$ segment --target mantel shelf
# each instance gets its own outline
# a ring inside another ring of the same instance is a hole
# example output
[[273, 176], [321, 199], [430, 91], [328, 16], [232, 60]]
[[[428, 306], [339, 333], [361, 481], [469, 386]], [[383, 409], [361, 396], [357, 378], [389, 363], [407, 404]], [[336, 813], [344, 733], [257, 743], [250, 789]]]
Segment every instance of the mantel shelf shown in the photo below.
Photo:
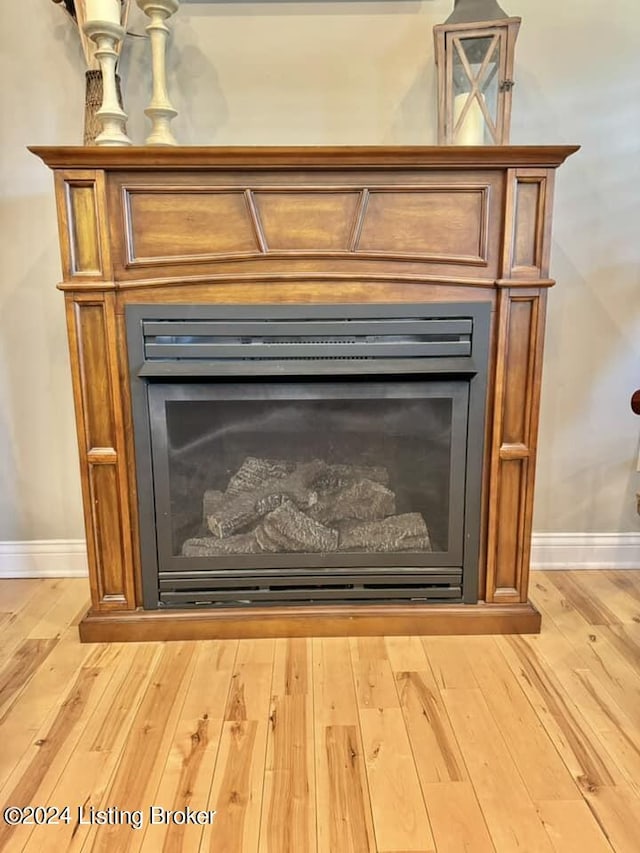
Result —
[[235, 146], [231, 147], [199, 146], [157, 147], [147, 146], [117, 147], [77, 146], [36, 146], [28, 148], [51, 168], [134, 169], [174, 170], [179, 169], [227, 169], [231, 167], [262, 169], [335, 168], [430, 169], [532, 167], [556, 168], [578, 150], [579, 146], [443, 146]]

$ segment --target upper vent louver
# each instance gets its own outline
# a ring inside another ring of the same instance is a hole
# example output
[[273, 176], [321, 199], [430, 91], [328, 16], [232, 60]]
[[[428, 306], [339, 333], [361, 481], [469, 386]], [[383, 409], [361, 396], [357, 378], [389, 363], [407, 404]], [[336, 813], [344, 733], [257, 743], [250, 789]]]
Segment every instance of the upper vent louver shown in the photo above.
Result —
[[[469, 316], [421, 316], [416, 306], [382, 306], [378, 316], [367, 316], [360, 306], [343, 306], [348, 316], [324, 315], [323, 306], [309, 306], [310, 317], [293, 316], [288, 306], [271, 306], [270, 316], [261, 316], [255, 307], [206, 319], [175, 316], [167, 319], [144, 318], [141, 323], [144, 359], [139, 375], [163, 375], [167, 373], [189, 375], [241, 375], [260, 373], [284, 373], [349, 372], [349, 363], [359, 361], [365, 372], [425, 372], [438, 361], [455, 361], [459, 370], [461, 361], [470, 361], [473, 353], [474, 318]], [[395, 316], [387, 316], [390, 308]], [[370, 313], [376, 306], [368, 306]]]

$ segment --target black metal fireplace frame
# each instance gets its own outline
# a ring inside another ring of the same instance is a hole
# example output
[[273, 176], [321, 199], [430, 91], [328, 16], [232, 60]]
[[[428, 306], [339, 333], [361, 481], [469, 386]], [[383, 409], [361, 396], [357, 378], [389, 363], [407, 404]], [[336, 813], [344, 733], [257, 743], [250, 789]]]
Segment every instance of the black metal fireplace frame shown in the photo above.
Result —
[[[145, 609], [196, 604], [235, 605], [332, 601], [453, 601], [476, 602], [480, 527], [480, 508], [489, 339], [490, 306], [485, 303], [424, 304], [240, 305], [128, 305], [126, 319], [138, 487], [143, 598]], [[150, 410], [150, 397], [169, 381], [228, 385], [235, 377], [244, 383], [308, 381], [309, 377], [373, 382], [439, 380], [442, 387], [465, 385], [466, 423], [462, 553], [456, 565], [395, 555], [395, 566], [383, 559], [374, 571], [355, 565], [348, 555], [333, 555], [321, 569], [317, 567], [318, 558], [305, 559], [306, 555], [286, 555], [279, 568], [249, 567], [249, 562], [233, 560], [227, 569], [185, 573], [167, 566], [160, 572], [155, 493], [159, 472], [153, 461]], [[270, 336], [290, 331], [302, 338], [273, 346]]]

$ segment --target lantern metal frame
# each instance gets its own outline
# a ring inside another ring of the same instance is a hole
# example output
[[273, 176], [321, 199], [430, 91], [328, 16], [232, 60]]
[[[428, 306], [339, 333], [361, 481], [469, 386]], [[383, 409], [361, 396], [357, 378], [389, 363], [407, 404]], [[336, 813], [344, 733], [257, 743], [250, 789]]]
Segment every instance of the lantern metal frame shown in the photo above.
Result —
[[[446, 22], [434, 27], [435, 52], [438, 92], [438, 144], [455, 144], [457, 133], [463, 126], [474, 100], [480, 105], [484, 119], [485, 127], [492, 144], [503, 145], [509, 144], [510, 133], [515, 45], [521, 22], [521, 17], [510, 17], [492, 0], [457, 0], [454, 12]], [[463, 109], [455, 122], [454, 117], [454, 57], [457, 53], [471, 88]], [[483, 79], [496, 49], [499, 57], [493, 74], [498, 74], [496, 115], [494, 120], [482, 94]], [[462, 39], [492, 39], [477, 74], [471, 67]], [[488, 13], [486, 19], [478, 19], [483, 10]]]

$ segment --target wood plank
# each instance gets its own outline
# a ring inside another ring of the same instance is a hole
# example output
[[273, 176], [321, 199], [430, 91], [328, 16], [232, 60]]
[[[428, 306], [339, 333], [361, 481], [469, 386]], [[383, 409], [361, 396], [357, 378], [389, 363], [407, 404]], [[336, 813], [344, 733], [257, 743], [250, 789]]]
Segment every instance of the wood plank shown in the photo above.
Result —
[[[154, 801], [179, 713], [183, 704], [185, 693], [193, 672], [194, 648], [193, 644], [171, 644], [163, 649], [152, 681], [146, 691], [134, 719], [120, 760], [105, 798], [105, 802], [131, 810], [147, 809]], [[124, 825], [91, 826], [85, 843], [91, 851], [138, 850], [143, 840], [142, 832], [132, 832], [130, 826]]]
[[[532, 800], [564, 800], [577, 799], [579, 795], [576, 785], [506, 661], [493, 638], [478, 638], [475, 642], [467, 647], [466, 654], [492, 716], [496, 723]], [[526, 731], [526, 737], [521, 736]]]
[[[622, 590], [636, 602], [640, 604], [640, 572], [636, 571], [613, 571], [609, 573], [611, 581], [615, 586]], [[637, 624], [640, 620], [634, 620]]]
[[554, 800], [538, 802], [537, 809], [546, 831], [557, 853], [612, 853], [613, 849], [586, 802], [582, 800], [560, 801]]
[[637, 853], [640, 836], [640, 798], [627, 786], [605, 787], [593, 792], [586, 792], [587, 802], [602, 830], [609, 840], [616, 853]]
[[640, 600], [615, 581], [614, 572], [610, 571], [590, 571], [581, 573], [581, 577], [576, 576], [576, 581], [588, 588], [590, 595], [601, 602], [606, 602], [606, 606], [614, 615], [616, 621], [608, 625], [623, 623], [639, 624], [640, 620]]
[[519, 637], [512, 642], [505, 638], [500, 641], [500, 647], [520, 685], [535, 709], [538, 716], [578, 785], [582, 793], [603, 786], [610, 786], [623, 782], [622, 776], [599, 739], [580, 711], [566, 694], [562, 683], [554, 675], [544, 659], [540, 659], [531, 645]]
[[[187, 690], [155, 799], [156, 804], [175, 811], [183, 811], [189, 808], [195, 811], [206, 811], [230, 686], [238, 645], [236, 641], [211, 641], [200, 644], [195, 653], [193, 675]], [[145, 825], [142, 851], [167, 851], [198, 850], [205, 825], [171, 823], [163, 825]]]
[[315, 761], [316, 766], [317, 840], [319, 853], [363, 853], [376, 850], [356, 698], [348, 639], [316, 639], [312, 641], [313, 671]]
[[640, 626], [633, 624], [622, 624], [618, 625], [611, 625], [607, 629], [603, 629], [603, 634], [611, 645], [635, 671], [640, 671]]
[[360, 733], [356, 726], [332, 726], [324, 727], [325, 737], [324, 754], [316, 760], [324, 767], [320, 774], [318, 803], [326, 803], [329, 810], [318, 817], [318, 849], [340, 853], [357, 853], [361, 851], [374, 851], [372, 820], [368, 798], [367, 783], [364, 770]]
[[[566, 638], [559, 630], [551, 618], [546, 617], [544, 633], [529, 645], [535, 654], [540, 658], [541, 664], [554, 674], [563, 692], [580, 712], [597, 736], [609, 756], [609, 763], [619, 769], [630, 784], [640, 788], [640, 732], [589, 668]], [[609, 629], [599, 627], [597, 631], [604, 631]]]
[[479, 689], [446, 689], [442, 694], [468, 770], [490, 833], [497, 850], [525, 850], [529, 853], [548, 853], [553, 849], [522, 780], [502, 738], [501, 734], [487, 706], [482, 693]]
[[8, 624], [3, 627], [0, 649], [0, 667], [4, 667], [9, 661], [16, 650], [27, 637], [34, 626], [38, 624], [48, 611], [55, 612], [56, 604], [67, 588], [65, 580], [61, 579], [43, 579], [38, 594], [30, 598], [23, 607], [16, 611], [10, 619]]
[[315, 812], [315, 793], [312, 727], [312, 711], [311, 696], [293, 694], [274, 697], [271, 711], [267, 758], [264, 782], [264, 799], [259, 850], [274, 853], [295, 853], [300, 850], [316, 851]]
[[0, 673], [0, 717], [4, 716], [35, 673], [57, 643], [57, 639], [26, 639], [17, 649]]
[[352, 660], [362, 661], [375, 660], [388, 660], [388, 655], [386, 638], [382, 636], [366, 636], [353, 638], [350, 642], [350, 651]]
[[433, 676], [430, 670], [424, 670], [420, 672], [396, 672], [396, 680], [401, 706], [419, 777], [424, 791], [426, 784], [437, 782], [458, 782], [467, 780], [468, 776], [458, 744]]
[[215, 822], [204, 829], [201, 850], [222, 851], [243, 853], [258, 850], [269, 714], [275, 647], [273, 640], [245, 641], [240, 641], [229, 693], [213, 780], [207, 808], [217, 812]]
[[[95, 649], [79, 671], [60, 707], [54, 709], [14, 770], [6, 780], [0, 792], [0, 799], [4, 804], [20, 808], [28, 806], [48, 805], [56, 782], [70, 758], [91, 716], [98, 706], [107, 687], [115, 672], [113, 665], [120, 656], [131, 658], [131, 653], [112, 647], [108, 649]], [[17, 849], [26, 842], [33, 829], [33, 825], [10, 826], [3, 821], [0, 825], [0, 850], [9, 843]]]
[[408, 671], [423, 671], [429, 668], [424, 646], [420, 638], [416, 636], [406, 637], [385, 637], [386, 657], [389, 661], [394, 673]]
[[78, 644], [76, 629], [70, 627], [63, 635], [60, 641], [47, 657], [45, 666], [38, 669], [12, 705], [0, 718], [3, 744], [0, 753], [0, 778], [6, 780], [30, 745], [51, 713], [60, 707], [68, 691], [69, 685], [75, 680], [80, 669], [92, 653], [92, 648]]
[[423, 785], [423, 791], [437, 850], [443, 853], [494, 853], [495, 849], [488, 831], [483, 814], [471, 783], [466, 780]]
[[267, 731], [266, 725], [255, 720], [245, 720], [224, 723], [209, 806], [217, 811], [216, 820], [212, 827], [205, 827], [201, 850], [254, 851], [258, 849], [259, 822], [262, 797], [262, 777], [264, 768]]
[[468, 779], [468, 775], [434, 676], [431, 670], [423, 642], [418, 637], [406, 638], [386, 638], [386, 644], [396, 681], [396, 686], [417, 770], [424, 794], [427, 784], [435, 782], [456, 782]]
[[60, 636], [60, 632], [69, 625], [76, 625], [88, 608], [90, 601], [90, 593], [86, 579], [65, 579], [62, 594], [58, 597], [55, 607], [47, 611], [43, 616], [30, 630], [28, 637], [33, 639], [46, 638], [56, 638]]
[[355, 682], [358, 704], [360, 708], [399, 708], [399, 701], [392, 670], [388, 661], [375, 659], [368, 660], [352, 660], [352, 666]]
[[[536, 594], [545, 613], [551, 616], [553, 621], [581, 658], [586, 668], [590, 669], [624, 712], [636, 725], [640, 726], [640, 673], [634, 663], [624, 659], [609, 641], [611, 627], [606, 625], [599, 626], [588, 623], [572, 603], [568, 599], [564, 598], [557, 585], [545, 580], [536, 584]], [[589, 600], [587, 588], [581, 591], [585, 601]], [[596, 608], [602, 607], [598, 600], [594, 598]]]
[[361, 708], [359, 712], [375, 835], [378, 851], [435, 851], [435, 846], [428, 819], [417, 773], [401, 710], [393, 707], [376, 709]]
[[464, 652], [468, 644], [463, 638], [453, 637], [431, 637], [421, 639], [437, 685], [440, 690], [449, 689], [465, 689], [477, 687], [477, 682], [471, 666]]
[[62, 824], [54, 829], [48, 826], [36, 826], [25, 848], [29, 853], [54, 853], [63, 849], [69, 853], [78, 853], [84, 845], [89, 829], [89, 825], [77, 823], [77, 806], [83, 806], [86, 815], [93, 809], [105, 809], [114, 804], [106, 800], [107, 794], [137, 710], [150, 682], [154, 677], [161, 650], [157, 645], [132, 647], [131, 661], [124, 653], [115, 663], [114, 677], [109, 683], [99, 705], [91, 717], [67, 764], [56, 782], [49, 802], [60, 807], [71, 804], [75, 819], [69, 824]]
[[0, 609], [4, 612], [17, 614], [27, 603], [34, 596], [40, 594], [40, 580], [35, 578], [17, 578], [15, 579], [4, 579], [0, 580]]
[[546, 580], [555, 586], [563, 596], [590, 625], [603, 625], [618, 624], [622, 619], [601, 599], [591, 594], [588, 590], [592, 582], [587, 579], [581, 579], [573, 576], [574, 573], [560, 572], [556, 573], [549, 573]]
[[265, 853], [297, 853], [301, 850], [316, 852], [316, 825], [311, 644], [308, 640], [296, 639], [276, 640], [266, 765], [264, 780], [264, 794], [259, 849]]

